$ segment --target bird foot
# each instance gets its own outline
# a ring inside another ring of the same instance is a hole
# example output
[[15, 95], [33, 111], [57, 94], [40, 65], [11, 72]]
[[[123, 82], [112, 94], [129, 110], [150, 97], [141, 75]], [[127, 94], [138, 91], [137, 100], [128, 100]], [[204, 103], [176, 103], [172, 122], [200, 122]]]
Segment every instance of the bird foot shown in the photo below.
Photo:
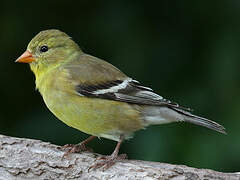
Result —
[[69, 154], [82, 152], [84, 151], [88, 151], [93, 152], [93, 150], [91, 148], [87, 147], [86, 146], [84, 143], [81, 143], [77, 144], [67, 144], [62, 147], [63, 150], [66, 151], [63, 156], [63, 157], [67, 157]]
[[112, 166], [118, 161], [119, 161], [123, 160], [127, 158], [127, 155], [125, 154], [121, 154], [119, 155], [115, 156], [117, 155], [103, 156], [99, 157], [95, 160], [99, 161], [99, 160], [102, 162], [97, 162], [97, 163], [89, 167], [88, 171], [90, 171], [92, 169], [96, 170], [97, 169], [102, 167], [104, 171], [108, 169]]

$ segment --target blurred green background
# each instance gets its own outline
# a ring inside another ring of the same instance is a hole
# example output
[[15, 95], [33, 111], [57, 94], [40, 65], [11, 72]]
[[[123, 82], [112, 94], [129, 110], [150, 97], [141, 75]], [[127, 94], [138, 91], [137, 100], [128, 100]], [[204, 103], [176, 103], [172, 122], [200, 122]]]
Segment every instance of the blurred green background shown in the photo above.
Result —
[[[125, 142], [121, 149], [121, 153], [127, 153], [130, 159], [138, 159], [176, 164], [183, 164], [200, 168], [208, 168], [228, 172], [240, 171], [240, 131], [240, 98], [239, 94], [240, 86], [240, 21], [240, 2], [236, 0], [188, 1], [175, 0], [171, 1], [153, 1], [149, 0], [135, 1], [123, 0], [119, 1], [105, 0], [99, 1], [95, 0], [63, 1], [21, 1], [1, 0], [0, 5], [0, 58], [1, 62], [0, 69], [1, 86], [0, 91], [1, 100], [0, 109], [0, 133], [11, 136], [39, 139], [60, 145], [68, 143], [78, 143], [88, 136], [67, 126], [55, 118], [46, 107], [39, 93], [35, 90], [34, 77], [27, 64], [17, 64], [13, 61], [24, 52], [28, 43], [39, 31], [52, 28], [60, 29], [68, 34], [88, 53], [106, 60], [119, 68], [128, 75], [151, 87], [159, 94], [180, 104], [194, 109], [195, 114], [203, 116], [216, 121], [226, 127], [228, 134], [227, 136], [212, 131], [208, 129], [184, 123], [179, 123], [150, 127], [135, 134], [135, 138]], [[89, 146], [99, 153], [110, 154], [113, 150], [116, 143], [109, 140], [102, 139], [91, 142]]]

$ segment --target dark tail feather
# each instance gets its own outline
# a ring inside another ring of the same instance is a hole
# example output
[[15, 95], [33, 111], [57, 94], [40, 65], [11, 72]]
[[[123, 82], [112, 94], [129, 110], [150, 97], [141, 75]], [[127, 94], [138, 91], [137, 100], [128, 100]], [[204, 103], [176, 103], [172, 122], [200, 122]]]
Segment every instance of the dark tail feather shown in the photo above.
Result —
[[197, 117], [192, 117], [186, 116], [185, 119], [186, 122], [192, 123], [198, 125], [203, 126], [208, 128], [219, 132], [224, 134], [228, 134], [225, 132], [225, 128], [221, 125], [213, 121], [200, 117], [196, 116]]
[[224, 134], [228, 134], [225, 132], [225, 128], [221, 125], [213, 121], [194, 115], [189, 112], [182, 110], [183, 109], [171, 108], [181, 114], [183, 114], [185, 118], [184, 117], [184, 121], [198, 125], [209, 128], [210, 129], [217, 131]]

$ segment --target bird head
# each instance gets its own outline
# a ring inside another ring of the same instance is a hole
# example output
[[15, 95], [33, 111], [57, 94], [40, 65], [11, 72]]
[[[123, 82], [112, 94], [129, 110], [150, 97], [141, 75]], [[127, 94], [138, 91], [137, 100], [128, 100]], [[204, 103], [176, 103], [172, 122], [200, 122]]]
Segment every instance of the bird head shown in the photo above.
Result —
[[29, 63], [31, 68], [31, 70], [37, 75], [39, 71], [40, 72], [44, 72], [44, 71], [68, 60], [73, 54], [82, 52], [77, 44], [66, 34], [65, 33], [58, 30], [52, 29], [53, 30], [48, 30], [42, 31], [35, 36], [30, 42], [28, 45], [27, 50], [14, 62]]

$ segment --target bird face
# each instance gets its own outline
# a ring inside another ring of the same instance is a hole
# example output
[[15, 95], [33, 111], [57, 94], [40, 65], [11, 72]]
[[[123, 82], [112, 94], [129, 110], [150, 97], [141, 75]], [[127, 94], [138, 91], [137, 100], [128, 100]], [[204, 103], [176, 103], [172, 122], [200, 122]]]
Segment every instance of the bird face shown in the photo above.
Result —
[[59, 63], [60, 61], [63, 62], [72, 54], [75, 52], [81, 51], [80, 50], [77, 44], [66, 34], [65, 33], [58, 30], [47, 30], [41, 32], [34, 37], [28, 45], [27, 50], [15, 61], [18, 62], [25, 63], [29, 63], [31, 68], [35, 74], [36, 69], [37, 70], [43, 70], [53, 66]]

